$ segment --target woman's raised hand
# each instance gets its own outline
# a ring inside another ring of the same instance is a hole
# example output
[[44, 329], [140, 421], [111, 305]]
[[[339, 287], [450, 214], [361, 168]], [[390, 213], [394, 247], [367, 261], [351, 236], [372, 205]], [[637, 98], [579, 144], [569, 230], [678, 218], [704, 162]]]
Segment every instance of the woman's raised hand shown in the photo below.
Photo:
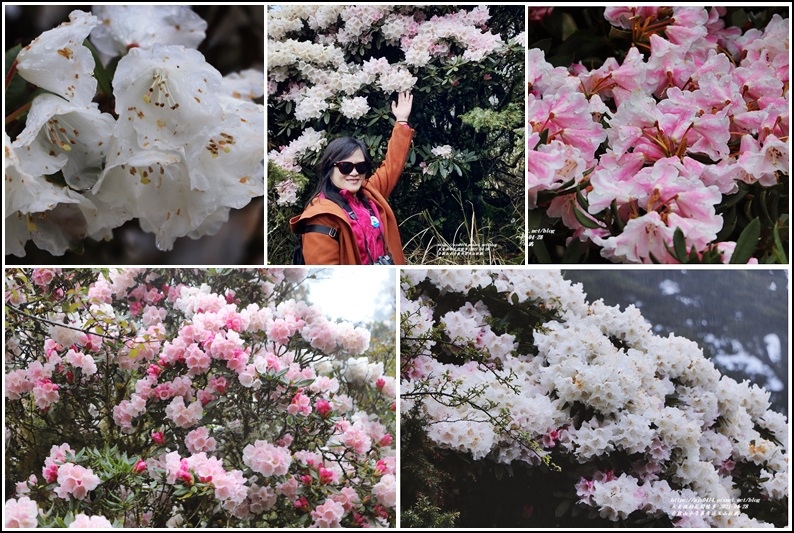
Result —
[[391, 105], [392, 113], [394, 114], [396, 121], [407, 122], [411, 112], [413, 99], [413, 94], [409, 91], [403, 91], [398, 93], [398, 97], [396, 102], [393, 101]]

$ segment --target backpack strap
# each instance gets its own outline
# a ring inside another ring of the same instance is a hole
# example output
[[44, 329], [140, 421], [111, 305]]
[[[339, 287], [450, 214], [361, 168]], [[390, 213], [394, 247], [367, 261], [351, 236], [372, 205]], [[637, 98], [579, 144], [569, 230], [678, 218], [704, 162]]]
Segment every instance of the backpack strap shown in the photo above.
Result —
[[313, 232], [320, 233], [327, 235], [336, 240], [338, 240], [338, 229], [324, 225], [314, 224], [303, 225], [301, 234]]
[[[338, 240], [338, 229], [336, 228], [318, 224], [309, 224], [301, 226], [300, 231], [294, 232], [299, 235], [312, 232], [315, 233], [319, 233], [327, 235], [336, 240]], [[297, 243], [293, 251], [293, 264], [298, 265], [305, 265], [305, 260], [303, 256], [302, 245], [302, 239], [299, 238]]]

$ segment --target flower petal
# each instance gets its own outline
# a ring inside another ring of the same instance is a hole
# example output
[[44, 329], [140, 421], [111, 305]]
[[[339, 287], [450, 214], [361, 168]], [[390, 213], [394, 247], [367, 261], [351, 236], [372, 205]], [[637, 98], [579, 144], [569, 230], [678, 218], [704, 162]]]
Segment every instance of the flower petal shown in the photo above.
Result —
[[95, 64], [92, 54], [82, 43], [94, 27], [99, 24], [99, 20], [89, 13], [77, 10], [69, 14], [70, 21], [43, 33], [27, 46], [21, 50], [17, 57], [17, 70], [24, 79], [36, 85], [73, 102], [87, 104], [91, 102], [96, 92], [97, 82], [93, 75]]

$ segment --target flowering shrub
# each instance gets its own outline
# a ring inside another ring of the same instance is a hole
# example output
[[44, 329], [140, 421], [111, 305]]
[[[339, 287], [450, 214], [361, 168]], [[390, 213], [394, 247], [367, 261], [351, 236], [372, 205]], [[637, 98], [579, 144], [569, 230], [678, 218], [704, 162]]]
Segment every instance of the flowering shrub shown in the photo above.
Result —
[[[397, 91], [412, 90], [415, 97], [410, 123], [417, 133], [402, 178], [390, 201], [399, 219], [408, 258], [431, 263], [441, 255], [437, 238], [433, 245], [431, 235], [441, 236], [448, 244], [458, 240], [461, 225], [475, 219], [480, 227], [491, 232], [490, 240], [503, 261], [524, 263], [524, 206], [522, 188], [524, 169], [523, 87], [524, 79], [524, 8], [520, 6], [468, 7], [444, 6], [394, 6], [294, 5], [268, 7], [268, 259], [273, 264], [291, 263], [293, 244], [286, 221], [305, 206], [317, 180], [313, 169], [329, 139], [346, 134], [364, 140], [376, 162], [382, 161], [393, 123], [389, 105]], [[492, 261], [480, 255], [474, 262]]]
[[[56, 256], [78, 248], [86, 237], [99, 241], [113, 238], [113, 229], [135, 218], [143, 231], [154, 234], [158, 250], [170, 251], [178, 237], [196, 238], [217, 233], [233, 209], [239, 209], [264, 193], [264, 110], [263, 105], [264, 73], [250, 69], [224, 76], [196, 49], [204, 39], [207, 23], [186, 6], [96, 6], [92, 13], [76, 10], [69, 15], [69, 21], [41, 34], [26, 46], [17, 46], [7, 53], [7, 113], [4, 149], [6, 253], [22, 257], [28, 241]], [[28, 83], [38, 88], [34, 93]]]
[[662, 7], [604, 7], [585, 12], [591, 19], [568, 39], [550, 47], [550, 40], [541, 40], [553, 14], [572, 17], [557, 8], [535, 25], [538, 40], [529, 50], [528, 137], [528, 192], [530, 212], [530, 245], [534, 262], [603, 260], [626, 263], [709, 263], [788, 262], [789, 142], [789, 20], [770, 8], [747, 12], [742, 8]]
[[11, 269], [6, 272], [5, 471], [7, 499], [4, 512], [5, 527], [65, 526], [78, 527], [357, 527], [394, 525], [395, 514], [395, 451], [393, 442], [396, 390], [392, 336], [374, 336], [361, 326], [327, 320], [321, 311], [303, 302], [305, 270], [110, 270]]
[[[788, 424], [785, 416], [769, 409], [769, 393], [758, 386], [721, 375], [693, 341], [676, 336], [658, 337], [633, 305], [622, 311], [598, 301], [588, 302], [580, 287], [564, 280], [558, 271], [414, 270], [403, 272], [401, 315], [402, 498], [406, 521], [414, 526], [453, 519], [455, 508], [474, 513], [485, 505], [490, 520], [502, 520], [498, 525], [590, 526], [594, 525], [705, 527], [785, 526], [788, 514]], [[454, 489], [462, 483], [489, 487], [468, 499], [464, 491]], [[502, 509], [491, 513], [490, 501]]]

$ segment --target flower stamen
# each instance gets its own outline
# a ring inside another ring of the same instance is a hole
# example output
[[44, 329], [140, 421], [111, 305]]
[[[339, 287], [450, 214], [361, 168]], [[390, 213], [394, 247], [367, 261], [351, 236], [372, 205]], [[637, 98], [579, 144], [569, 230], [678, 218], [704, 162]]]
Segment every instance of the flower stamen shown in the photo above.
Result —
[[48, 140], [53, 144], [59, 147], [66, 152], [71, 151], [73, 145], [77, 145], [76, 137], [79, 136], [79, 131], [64, 121], [62, 123], [57, 117], [52, 117], [47, 121], [46, 132]]
[[172, 96], [168, 84], [168, 80], [161, 69], [157, 69], [154, 73], [152, 79], [153, 80], [146, 94], [144, 94], [143, 99], [146, 104], [153, 104], [157, 107], [163, 108], [167, 107], [172, 110], [178, 109], [179, 105]]
[[213, 158], [217, 158], [221, 150], [225, 153], [230, 153], [231, 149], [231, 145], [235, 144], [236, 142], [233, 136], [222, 131], [220, 134], [221, 139], [220, 140], [213, 138], [210, 139], [206, 147], [206, 148], [211, 154]]

